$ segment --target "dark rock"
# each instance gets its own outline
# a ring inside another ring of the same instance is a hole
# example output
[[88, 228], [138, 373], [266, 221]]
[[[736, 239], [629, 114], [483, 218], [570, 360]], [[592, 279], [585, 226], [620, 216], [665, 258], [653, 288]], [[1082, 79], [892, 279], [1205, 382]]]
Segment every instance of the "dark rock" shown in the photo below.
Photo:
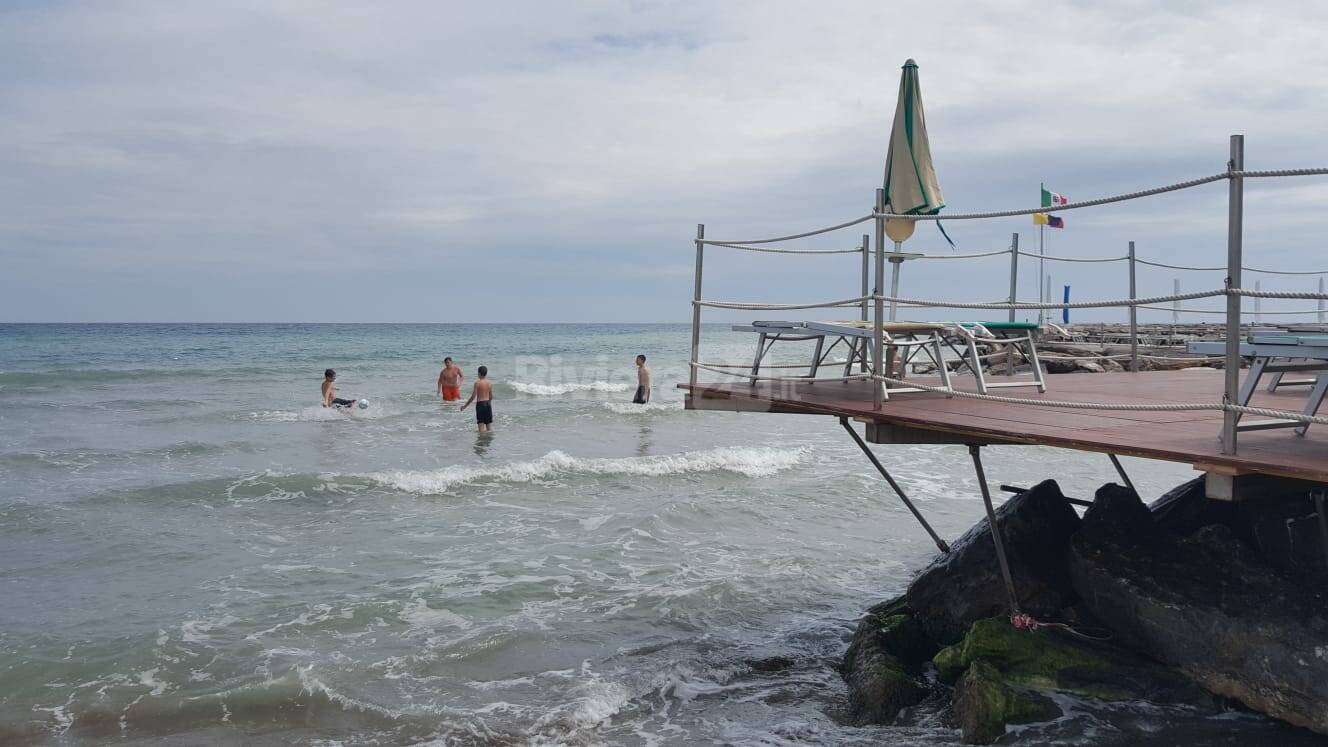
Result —
[[1168, 664], [1211, 693], [1236, 700], [1255, 710], [1322, 733], [1328, 729], [1328, 601], [1317, 587], [1294, 584], [1265, 567], [1229, 550], [1230, 536], [1214, 529], [1187, 541], [1148, 532], [1136, 517], [1149, 514], [1142, 506], [1128, 507], [1123, 491], [1111, 491], [1096, 518], [1086, 517], [1083, 530], [1071, 540], [1070, 571], [1074, 587], [1093, 614], [1111, 628], [1121, 641], [1155, 660]]
[[[1080, 527], [1080, 520], [1053, 481], [1045, 481], [1007, 500], [996, 511], [1021, 608], [1037, 616], [1049, 616], [1076, 600], [1066, 570], [1065, 559], [1070, 536]], [[949, 553], [940, 556], [911, 583], [906, 594], [907, 603], [935, 639], [945, 642], [959, 640], [972, 622], [1008, 611], [1008, 602], [987, 520], [983, 519], [954, 543]]]
[[1033, 631], [1015, 630], [1007, 620], [994, 618], [976, 622], [962, 642], [942, 650], [933, 658], [943, 682], [953, 682], [975, 662], [981, 661], [993, 666], [1007, 683], [1039, 690], [1058, 690], [1109, 701], [1142, 699], [1154, 702], [1179, 703], [1202, 707], [1213, 707], [1213, 699], [1173, 671], [1156, 665], [1120, 648], [1085, 641], [1045, 628]]
[[930, 691], [918, 678], [922, 663], [929, 659], [939, 647], [935, 642], [930, 640], [920, 624], [914, 619], [904, 597], [873, 606], [859, 624], [841, 665], [841, 672], [848, 686], [850, 720], [856, 725], [891, 723], [902, 709], [919, 703]]
[[990, 744], [1005, 734], [1006, 725], [1050, 720], [1061, 716], [1061, 710], [1047, 698], [1012, 688], [1006, 684], [1000, 673], [987, 661], [979, 660], [971, 665], [957, 684], [954, 692], [953, 711], [962, 731], [962, 742], [969, 744]]
[[777, 673], [792, 668], [796, 663], [791, 657], [783, 656], [772, 656], [758, 659], [748, 660], [747, 664], [752, 671], [760, 673]]
[[1053, 358], [1039, 358], [1048, 374], [1066, 374], [1075, 372], [1078, 368], [1078, 363], [1077, 359]]
[[1166, 534], [1154, 520], [1152, 514], [1133, 490], [1114, 483], [1107, 483], [1097, 490], [1092, 504], [1084, 514], [1081, 533], [1095, 537], [1116, 539], [1124, 543], [1144, 543], [1164, 541]]
[[1232, 520], [1232, 502], [1210, 500], [1206, 494], [1206, 480], [1204, 475], [1195, 478], [1172, 489], [1150, 504], [1149, 508], [1157, 525], [1177, 535], [1188, 536], [1201, 527], [1213, 524], [1230, 524]]

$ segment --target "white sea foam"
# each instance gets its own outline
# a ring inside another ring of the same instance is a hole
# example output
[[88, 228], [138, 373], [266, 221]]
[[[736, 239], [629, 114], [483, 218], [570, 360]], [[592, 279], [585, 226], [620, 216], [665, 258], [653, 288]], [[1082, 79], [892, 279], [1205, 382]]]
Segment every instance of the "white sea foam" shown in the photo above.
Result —
[[471, 627], [472, 623], [465, 617], [445, 609], [430, 608], [424, 599], [420, 598], [401, 612], [399, 617], [412, 628], [433, 630], [443, 627], [456, 627], [464, 630]]
[[604, 408], [616, 414], [625, 415], [636, 415], [677, 412], [683, 412], [683, 406], [677, 402], [651, 402], [643, 404], [638, 404], [622, 402], [603, 402]]
[[374, 419], [389, 414], [382, 402], [376, 401], [367, 409], [343, 410], [338, 408], [315, 405], [303, 408], [297, 411], [289, 410], [281, 410], [249, 412], [248, 419], [253, 421], [271, 423], [300, 422], [335, 421], [353, 419]]
[[593, 382], [580, 383], [544, 384], [521, 382], [511, 382], [510, 384], [516, 391], [527, 394], [542, 396], [556, 396], [579, 392], [624, 392], [632, 389], [631, 384], [625, 382], [591, 381]]
[[383, 472], [370, 474], [367, 478], [405, 492], [430, 495], [446, 493], [455, 487], [480, 482], [530, 483], [571, 475], [632, 475], [652, 477], [696, 473], [724, 471], [751, 477], [766, 477], [796, 465], [803, 456], [804, 449], [780, 449], [765, 447], [724, 447], [709, 450], [657, 456], [614, 458], [584, 458], [571, 456], [561, 451], [552, 451], [536, 460], [493, 466], [475, 466], [455, 465], [436, 470]]

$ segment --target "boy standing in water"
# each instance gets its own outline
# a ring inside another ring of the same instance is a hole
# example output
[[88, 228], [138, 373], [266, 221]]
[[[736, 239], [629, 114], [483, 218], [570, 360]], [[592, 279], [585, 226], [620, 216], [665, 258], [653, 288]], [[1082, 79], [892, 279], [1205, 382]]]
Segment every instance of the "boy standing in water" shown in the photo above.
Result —
[[464, 376], [460, 368], [454, 364], [452, 357], [445, 357], [444, 362], [444, 367], [440, 373], [438, 384], [438, 391], [444, 401], [456, 401], [461, 399], [461, 388]]
[[493, 415], [491, 402], [492, 398], [492, 384], [487, 378], [487, 366], [479, 366], [478, 371], [478, 379], [474, 382], [472, 393], [460, 410], [464, 411], [473, 401], [476, 405], [476, 415], [479, 432], [492, 432]]
[[651, 386], [651, 374], [649, 369], [646, 365], [646, 355], [638, 355], [635, 360], [638, 370], [638, 386], [633, 401], [634, 404], [645, 404], [649, 402]]
[[353, 411], [354, 400], [342, 399], [336, 397], [336, 372], [330, 368], [325, 370], [325, 378], [321, 385], [322, 401], [322, 407], [333, 407], [347, 411]]

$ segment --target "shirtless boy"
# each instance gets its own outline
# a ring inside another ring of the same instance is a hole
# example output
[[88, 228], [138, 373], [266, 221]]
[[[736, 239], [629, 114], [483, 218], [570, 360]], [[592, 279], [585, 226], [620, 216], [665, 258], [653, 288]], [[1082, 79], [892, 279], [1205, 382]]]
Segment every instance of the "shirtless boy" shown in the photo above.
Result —
[[451, 357], [445, 357], [444, 362], [444, 367], [440, 373], [438, 381], [438, 391], [444, 401], [456, 401], [461, 399], [461, 388], [464, 377], [460, 367], [456, 366]]
[[645, 404], [649, 402], [651, 386], [651, 374], [650, 370], [646, 365], [646, 355], [638, 355], [635, 360], [638, 370], [638, 386], [632, 402], [636, 404]]
[[476, 406], [476, 415], [479, 432], [492, 432], [493, 415], [491, 402], [492, 398], [492, 384], [487, 378], [487, 366], [479, 366], [478, 371], [478, 378], [475, 382], [470, 396], [460, 409], [464, 411], [473, 401]]
[[337, 398], [336, 383], [335, 385], [336, 373], [334, 370], [329, 368], [325, 370], [325, 378], [321, 385], [322, 401], [322, 407], [334, 407], [338, 409], [353, 412], [354, 400]]

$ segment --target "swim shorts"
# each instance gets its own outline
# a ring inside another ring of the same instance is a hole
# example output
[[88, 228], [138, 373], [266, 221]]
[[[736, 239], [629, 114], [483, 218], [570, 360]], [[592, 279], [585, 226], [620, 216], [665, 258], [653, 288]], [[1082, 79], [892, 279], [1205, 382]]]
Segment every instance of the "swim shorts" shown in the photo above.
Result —
[[455, 401], [461, 399], [461, 388], [458, 386], [442, 386], [442, 396], [444, 401]]
[[478, 401], [476, 404], [476, 415], [477, 423], [482, 424], [492, 424], [493, 420], [493, 414], [491, 401]]
[[354, 400], [335, 398], [332, 402], [332, 406], [341, 409], [351, 409], [356, 403]]
[[635, 404], [644, 404], [647, 402], [646, 397], [646, 388], [643, 386], [638, 386], [634, 397], [632, 401]]

